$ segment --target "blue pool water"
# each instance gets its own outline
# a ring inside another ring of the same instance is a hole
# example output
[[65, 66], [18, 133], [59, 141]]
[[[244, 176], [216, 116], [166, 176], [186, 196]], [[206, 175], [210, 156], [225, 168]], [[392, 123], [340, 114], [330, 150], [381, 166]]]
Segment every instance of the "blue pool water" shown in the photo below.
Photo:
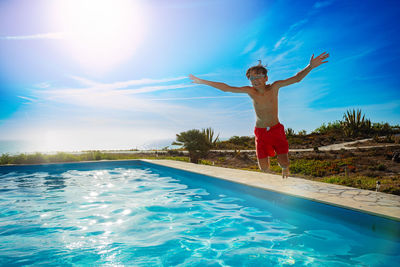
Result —
[[250, 187], [210, 177], [156, 165], [141, 161], [117, 161], [111, 162], [77, 163], [23, 166], [0, 166], [0, 266], [22, 265], [75, 266], [327, 266], [393, 266], [400, 261], [400, 223], [396, 221]]

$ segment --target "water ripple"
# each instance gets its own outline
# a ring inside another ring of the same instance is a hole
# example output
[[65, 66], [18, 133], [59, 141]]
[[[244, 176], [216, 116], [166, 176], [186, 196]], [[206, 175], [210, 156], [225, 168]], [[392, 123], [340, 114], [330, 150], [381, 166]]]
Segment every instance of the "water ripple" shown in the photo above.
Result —
[[332, 231], [315, 228], [304, 229], [288, 221], [274, 217], [273, 212], [249, 205], [248, 201], [229, 192], [217, 194], [211, 190], [181, 183], [180, 178], [156, 173], [149, 168], [137, 169], [114, 168], [110, 169], [89, 171], [67, 170], [58, 174], [50, 174], [45, 172], [0, 174], [1, 181], [0, 188], [0, 244], [0, 264], [11, 264], [56, 265], [60, 264], [87, 265], [111, 265], [166, 266], [170, 265], [187, 266], [211, 265], [216, 266], [250, 265], [259, 266], [282, 265], [306, 265], [311, 264], [352, 266], [371, 258], [370, 254], [355, 253], [358, 243]]

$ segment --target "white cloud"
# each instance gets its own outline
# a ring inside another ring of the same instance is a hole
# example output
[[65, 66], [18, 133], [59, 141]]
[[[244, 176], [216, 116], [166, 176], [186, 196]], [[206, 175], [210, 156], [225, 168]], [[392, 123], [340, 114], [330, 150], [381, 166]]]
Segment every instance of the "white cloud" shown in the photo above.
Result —
[[369, 54], [379, 49], [379, 48], [374, 47], [376, 48], [370, 48], [360, 52], [353, 51], [353, 53], [349, 56], [341, 58], [340, 58], [337, 60], [335, 60], [335, 64], [340, 64], [345, 62], [352, 61], [355, 59], [361, 58], [364, 57]]
[[270, 57], [270, 59], [268, 59], [269, 64], [274, 64], [274, 63], [282, 61], [286, 56], [295, 51], [296, 51], [302, 46], [303, 42], [299, 41], [297, 42], [293, 42], [292, 47], [284, 52], [281, 53], [273, 56], [274, 57]]
[[295, 40], [300, 32], [302, 31], [300, 30], [294, 33], [295, 29], [300, 28], [300, 27], [308, 22], [308, 20], [307, 18], [294, 23], [290, 26], [288, 31], [275, 43], [273, 51], [274, 51], [278, 50], [281, 46], [286, 45], [284, 44], [290, 45], [292, 42], [297, 43]]
[[44, 82], [37, 84], [33, 87], [39, 88], [46, 89], [44, 88], [49, 88], [51, 85], [51, 83], [49, 82]]
[[308, 21], [307, 17], [306, 19], [303, 19], [295, 23], [290, 26], [289, 31], [290, 31], [299, 27], [307, 23]]
[[331, 0], [327, 0], [329, 1], [318, 1], [314, 4], [313, 8], [316, 9], [322, 8], [328, 6], [332, 4], [334, 2]]
[[174, 98], [167, 98], [151, 99], [149, 100], [156, 101], [160, 101], [177, 100], [190, 100], [207, 99], [213, 99], [230, 98], [248, 98], [248, 96], [247, 95], [244, 95], [240, 96], [212, 96], [196, 97], [192, 97]]
[[84, 78], [76, 76], [70, 76], [71, 78], [80, 82], [85, 85], [94, 86], [98, 89], [118, 89], [125, 88], [129, 86], [133, 86], [151, 84], [164, 83], [173, 82], [185, 79], [189, 79], [188, 78], [187, 76], [182, 76], [170, 78], [158, 79], [150, 79], [146, 78], [137, 80], [132, 80], [119, 82], [109, 83], [101, 83], [89, 80], [89, 79]]
[[257, 43], [257, 42], [258, 41], [254, 40], [250, 42], [244, 49], [241, 54], [242, 55], [246, 54], [253, 50], [255, 47]]
[[22, 40], [41, 39], [65, 39], [66, 37], [65, 33], [60, 32], [57, 32], [53, 33], [48, 33], [38, 34], [28, 35], [10, 36], [1, 36], [0, 39], [5, 40]]
[[23, 96], [16, 96], [22, 99], [27, 100], [31, 102], [35, 102], [38, 100], [35, 100], [35, 99]]
[[284, 36], [279, 40], [278, 41], [274, 46], [273, 52], [274, 51], [276, 50], [281, 46], [282, 42], [283, 44], [286, 39], [287, 39], [286, 36]]
[[267, 51], [268, 51], [266, 47], [264, 46], [261, 47], [257, 50], [255, 51], [251, 54], [253, 59], [257, 60], [266, 58], [267, 56]]
[[70, 88], [43, 90], [37, 90], [33, 91], [33, 95], [38, 99], [45, 103], [52, 104], [58, 103], [68, 105], [72, 107], [89, 108], [93, 109], [117, 111], [124, 111], [148, 113], [163, 115], [168, 114], [170, 110], [177, 110], [182, 109], [182, 107], [168, 103], [162, 103], [158, 101], [153, 101], [139, 96], [139, 94], [149, 93], [157, 91], [176, 90], [196, 86], [191, 84], [174, 84], [172, 85], [166, 85], [142, 87], [134, 89], [113, 89], [115, 90], [94, 87], [82, 88]]
[[[143, 99], [139, 97], [134, 97], [133, 95], [153, 92], [158, 91], [172, 90], [193, 87], [196, 85], [192, 84], [176, 84], [162, 85], [144, 86], [136, 88], [121, 89], [129, 86], [159, 83], [166, 83], [186, 79], [186, 77], [178, 77], [162, 79], [145, 79], [108, 83], [103, 83], [97, 82], [84, 78], [76, 76], [69, 76], [73, 79], [82, 83], [86, 87], [72, 88], [52, 88], [49, 83], [43, 83], [36, 86], [42, 88], [33, 90], [33, 94], [39, 99], [49, 102], [55, 102], [79, 106], [105, 109], [130, 110], [134, 108], [141, 108], [145, 110], [151, 110], [154, 104], [149, 100]], [[165, 104], [156, 104], [159, 105], [165, 106]]]
[[342, 107], [337, 107], [325, 109], [321, 110], [321, 112], [326, 112], [328, 113], [333, 112], [338, 113], [338, 112], [343, 114], [346, 110], [353, 109], [361, 109], [363, 113], [369, 112], [372, 114], [376, 111], [391, 111], [395, 109], [400, 107], [400, 103], [396, 102], [388, 102], [386, 103], [375, 104], [365, 105], [353, 105]]
[[115, 91], [112, 93], [124, 95], [135, 94], [146, 93], [158, 91], [162, 91], [175, 89], [179, 89], [197, 86], [193, 84], [174, 84], [172, 85], [152, 86], [143, 87], [135, 89], [127, 89]]
[[[144, 97], [140, 94], [153, 92], [193, 87], [198, 86], [193, 84], [163, 84], [148, 86], [139, 86], [138, 88], [120, 89], [133, 84], [158, 83], [176, 81], [187, 77], [178, 77], [166, 79], [147, 79], [108, 83], [101, 83], [80, 77], [72, 77], [87, 86], [83, 88], [48, 88], [31, 90], [40, 105], [31, 106], [33, 111], [28, 111], [32, 118], [36, 118], [40, 121], [46, 121], [45, 125], [52, 125], [54, 120], [62, 124], [68, 124], [73, 121], [73, 126], [77, 128], [91, 125], [95, 128], [101, 121], [107, 121], [108, 128], [121, 118], [123, 124], [135, 124], [135, 128], [143, 126], [145, 128], [155, 124], [168, 129], [172, 128], [183, 128], [183, 130], [201, 126], [206, 128], [212, 124], [217, 125], [225, 121], [227, 115], [240, 114], [240, 109], [234, 106], [227, 108], [224, 99], [249, 98], [245, 95], [223, 96], [176, 97], [168, 98]], [[168, 101], [181, 100], [207, 100], [215, 98], [216, 102], [201, 102], [193, 106], [192, 102], [173, 104]], [[25, 121], [19, 125], [27, 125]], [[21, 114], [20, 119], [26, 120]], [[252, 123], [248, 119], [245, 123]], [[137, 124], [142, 120], [142, 125]], [[32, 128], [37, 127], [32, 124]]]

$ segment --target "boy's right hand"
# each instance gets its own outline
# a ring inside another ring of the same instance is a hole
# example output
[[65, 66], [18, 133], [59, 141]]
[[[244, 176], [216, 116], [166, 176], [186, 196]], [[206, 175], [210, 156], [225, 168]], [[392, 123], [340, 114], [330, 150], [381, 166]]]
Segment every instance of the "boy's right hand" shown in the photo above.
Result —
[[192, 81], [193, 83], [202, 84], [202, 83], [201, 79], [198, 78], [191, 74], [190, 73], [189, 77]]

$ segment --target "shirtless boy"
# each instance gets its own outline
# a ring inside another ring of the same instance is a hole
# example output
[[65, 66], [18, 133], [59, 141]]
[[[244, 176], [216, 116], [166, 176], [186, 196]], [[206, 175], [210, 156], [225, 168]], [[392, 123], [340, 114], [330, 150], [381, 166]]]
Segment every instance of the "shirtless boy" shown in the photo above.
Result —
[[276, 152], [278, 162], [282, 170], [282, 177], [287, 178], [289, 174], [289, 162], [288, 153], [289, 149], [283, 125], [279, 123], [278, 114], [278, 92], [280, 88], [299, 82], [313, 69], [329, 61], [323, 61], [330, 56], [325, 52], [315, 58], [313, 54], [308, 66], [294, 76], [284, 80], [280, 80], [276, 81], [271, 84], [267, 84], [268, 78], [266, 68], [260, 64], [252, 67], [247, 70], [246, 75], [251, 82], [252, 86], [237, 87], [233, 87], [223, 83], [210, 81], [198, 78], [190, 74], [189, 77], [194, 83], [203, 84], [217, 88], [225, 92], [242, 93], [246, 93], [251, 97], [257, 118], [254, 132], [255, 136], [256, 151], [259, 167], [263, 172], [268, 172], [270, 165], [269, 157], [274, 157]]

